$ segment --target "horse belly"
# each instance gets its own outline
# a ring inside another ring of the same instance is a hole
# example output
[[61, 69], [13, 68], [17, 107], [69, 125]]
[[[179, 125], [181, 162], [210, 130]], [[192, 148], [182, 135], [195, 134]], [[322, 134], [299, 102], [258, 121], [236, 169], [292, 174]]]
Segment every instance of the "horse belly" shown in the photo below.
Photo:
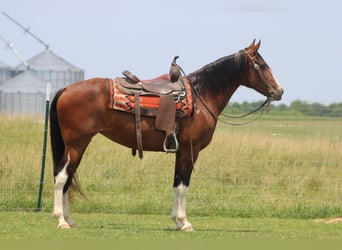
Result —
[[[136, 131], [135, 118], [133, 114], [126, 113], [122, 111], [118, 111], [110, 110], [111, 114], [107, 120], [105, 127], [100, 133], [111, 140], [119, 144], [130, 148], [137, 149], [137, 140]], [[147, 151], [163, 151], [163, 142], [165, 137], [165, 133], [156, 129], [154, 125], [154, 118], [142, 116], [141, 119], [141, 132], [143, 144], [143, 149]]]

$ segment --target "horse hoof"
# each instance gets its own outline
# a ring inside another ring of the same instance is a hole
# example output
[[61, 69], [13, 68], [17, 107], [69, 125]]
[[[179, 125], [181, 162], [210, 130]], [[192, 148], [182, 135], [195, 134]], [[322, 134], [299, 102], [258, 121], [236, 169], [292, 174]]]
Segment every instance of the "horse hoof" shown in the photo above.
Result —
[[182, 228], [181, 231], [186, 232], [194, 232], [194, 230], [192, 226], [187, 226], [189, 227]]
[[72, 223], [74, 224], [70, 224], [70, 228], [78, 228], [78, 224], [76, 223]]
[[70, 225], [68, 224], [59, 224], [57, 227], [57, 228], [62, 229], [70, 229]]
[[194, 232], [194, 230], [192, 226], [184, 226], [186, 227], [181, 227], [176, 229], [176, 231], [189, 232]]

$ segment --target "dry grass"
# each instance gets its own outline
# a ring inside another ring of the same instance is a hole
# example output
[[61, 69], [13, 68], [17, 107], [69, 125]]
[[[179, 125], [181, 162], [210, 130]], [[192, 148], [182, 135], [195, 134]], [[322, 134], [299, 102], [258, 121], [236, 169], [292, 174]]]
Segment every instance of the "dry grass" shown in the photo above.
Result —
[[[212, 143], [200, 155], [193, 174], [188, 202], [188, 215], [214, 215], [236, 217], [280, 217], [305, 218], [328, 217], [342, 213], [341, 199], [342, 189], [342, 119], [314, 119], [274, 117], [270, 116], [247, 126], [232, 127], [219, 124]], [[72, 205], [72, 210], [80, 212], [102, 212], [138, 214], [170, 214], [173, 198], [172, 187], [174, 166], [174, 155], [170, 154], [146, 152], [142, 161], [132, 157], [129, 149], [119, 146], [100, 136], [96, 135], [86, 152], [78, 172], [79, 179], [90, 201], [78, 200]], [[16, 117], [0, 116], [0, 180], [1, 210], [34, 209], [38, 190], [43, 136], [43, 125], [40, 119], [28, 117]], [[43, 209], [50, 211], [52, 206], [52, 192], [51, 155], [48, 147], [45, 182], [43, 197]]]

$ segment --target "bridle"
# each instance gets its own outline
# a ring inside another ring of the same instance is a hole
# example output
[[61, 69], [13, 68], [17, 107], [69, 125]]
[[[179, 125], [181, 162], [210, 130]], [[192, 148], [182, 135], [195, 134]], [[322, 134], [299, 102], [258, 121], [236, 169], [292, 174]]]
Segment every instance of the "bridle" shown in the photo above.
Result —
[[[267, 113], [271, 100], [272, 102], [272, 97], [267, 97], [267, 99], [257, 108], [243, 115], [239, 116], [235, 116], [229, 115], [222, 113], [220, 115], [216, 115], [209, 107], [207, 104], [199, 94], [197, 90], [191, 85], [192, 89], [197, 97], [210, 114], [216, 119], [225, 124], [234, 126], [241, 125], [246, 125], [251, 123], [255, 121], [261, 117], [265, 112], [266, 111]], [[249, 121], [241, 123], [233, 123], [225, 121], [218, 117], [221, 115], [225, 117], [230, 118], [236, 119], [243, 118], [256, 112], [263, 108], [263, 112], [262, 112], [255, 118]], [[255, 70], [256, 71], [258, 72], [259, 76], [264, 83], [267, 81], [266, 77], [264, 76], [260, 70], [260, 65], [256, 62], [255, 57], [252, 57], [246, 50], [242, 50], [238, 53], [242, 52], [246, 54], [249, 59], [252, 63]], [[181, 69], [182, 73], [184, 73], [183, 69], [182, 71]]]
[[254, 68], [257, 72], [259, 76], [263, 82], [264, 83], [266, 83], [268, 81], [264, 74], [263, 75], [261, 71], [260, 70], [260, 66], [256, 61], [256, 56], [254, 56], [254, 57], [249, 54], [246, 50], [242, 50], [243, 53], [245, 53], [252, 63]]
[[[196, 88], [194, 88], [190, 80], [187, 76], [182, 68], [177, 64], [174, 65], [179, 69], [179, 70], [183, 76], [189, 80], [190, 84], [192, 90], [200, 101], [201, 101], [203, 105], [207, 110], [215, 119], [220, 121], [225, 124], [234, 126], [241, 125], [246, 125], [251, 123], [255, 121], [261, 117], [261, 115], [268, 111], [268, 109], [269, 105], [273, 98], [269, 97], [268, 97], [262, 105], [256, 109], [243, 115], [239, 116], [232, 116], [224, 114], [220, 114], [223, 116], [230, 118], [242, 118], [252, 114], [263, 108], [264, 108], [263, 112], [262, 112], [255, 118], [247, 122], [241, 123], [231, 123], [223, 120], [219, 118], [219, 116], [214, 113], [203, 99], [198, 92]], [[259, 64], [256, 63], [255, 58], [252, 57], [247, 51], [243, 50], [242, 51], [246, 54], [253, 64], [254, 68], [259, 74], [259, 75], [264, 82], [265, 78], [261, 73]], [[194, 168], [193, 142], [192, 144], [192, 131], [191, 129], [189, 130], [190, 144], [190, 150], [192, 165]], [[189, 126], [189, 128], [191, 128], [191, 120], [190, 116], [188, 116]], [[185, 87], [184, 83], [183, 81], [183, 84]]]

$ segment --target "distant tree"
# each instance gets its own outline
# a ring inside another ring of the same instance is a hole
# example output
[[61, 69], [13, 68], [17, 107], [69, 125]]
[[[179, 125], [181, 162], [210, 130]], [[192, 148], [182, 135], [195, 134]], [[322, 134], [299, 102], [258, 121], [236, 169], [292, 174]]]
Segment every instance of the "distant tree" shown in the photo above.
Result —
[[288, 108], [285, 104], [281, 104], [275, 107], [278, 107], [276, 109], [280, 111], [284, 111], [288, 109]]
[[329, 110], [329, 113], [327, 113], [327, 116], [336, 117], [342, 117], [342, 103], [333, 103], [329, 105], [327, 109]]
[[[299, 100], [295, 100], [288, 106], [284, 104], [280, 104], [278, 105], [271, 103], [270, 110], [273, 110], [275, 114], [280, 115], [298, 115], [326, 117], [342, 117], [342, 103], [333, 103], [329, 105], [325, 105], [317, 102], [311, 103], [305, 101]], [[227, 112], [234, 113], [244, 113], [252, 111], [261, 106], [264, 101], [249, 102], [245, 102], [241, 103], [235, 102], [229, 103], [227, 107]]]
[[327, 116], [325, 115], [329, 112], [328, 107], [322, 104], [316, 102], [311, 104], [310, 103], [310, 108], [308, 113], [305, 115], [314, 116]]
[[303, 114], [304, 116], [307, 113], [308, 107], [307, 103], [300, 100], [296, 100], [292, 102], [291, 101], [290, 108], [291, 109], [298, 112]]

